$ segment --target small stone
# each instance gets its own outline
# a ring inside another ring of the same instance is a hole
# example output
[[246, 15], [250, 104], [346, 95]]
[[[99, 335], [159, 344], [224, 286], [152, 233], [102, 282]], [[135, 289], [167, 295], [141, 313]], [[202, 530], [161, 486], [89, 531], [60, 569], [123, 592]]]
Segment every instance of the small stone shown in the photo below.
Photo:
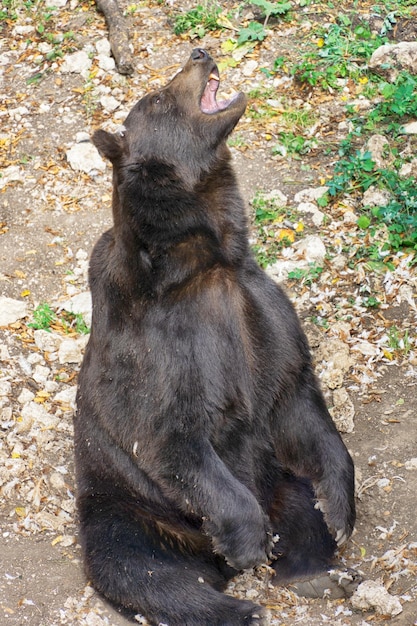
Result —
[[9, 396], [11, 393], [12, 387], [10, 382], [5, 380], [0, 380], [0, 397], [2, 397]]
[[0, 361], [1, 361], [5, 362], [10, 360], [10, 356], [8, 348], [6, 344], [0, 344]]
[[61, 66], [61, 73], [76, 73], [84, 75], [91, 69], [92, 61], [84, 50], [80, 50], [71, 54], [67, 54]]
[[37, 364], [33, 371], [32, 377], [37, 383], [42, 384], [46, 382], [51, 373], [50, 369], [41, 365]]
[[417, 134], [417, 121], [413, 121], [406, 124], [402, 127], [402, 132], [406, 134]]
[[96, 42], [95, 41], [95, 46], [96, 50], [99, 55], [105, 55], [110, 56], [111, 52], [111, 47], [110, 43], [108, 39], [104, 37]]
[[354, 593], [351, 598], [351, 603], [354, 609], [359, 610], [366, 611], [374, 609], [377, 614], [385, 616], [393, 617], [400, 614], [403, 610], [400, 602], [398, 598], [389, 594], [381, 582], [367, 580], [360, 584]]
[[100, 68], [104, 71], [112, 71], [116, 68], [115, 61], [113, 58], [106, 55], [99, 55], [98, 58], [98, 64]]
[[370, 137], [366, 145], [366, 151], [370, 151], [372, 160], [374, 161], [377, 168], [387, 168], [393, 161], [393, 156], [390, 149], [390, 144], [387, 138], [382, 135], [377, 134]]
[[417, 75], [417, 43], [404, 41], [397, 44], [386, 44], [376, 49], [373, 53], [369, 61], [368, 65], [370, 69], [386, 77], [389, 82], [394, 82], [398, 76], [401, 70], [405, 70], [414, 75]]
[[110, 95], [103, 95], [100, 99], [100, 104], [102, 105], [103, 109], [111, 113], [112, 112], [116, 110], [120, 105], [121, 104], [117, 99]]
[[417, 457], [415, 457], [405, 462], [405, 469], [408, 470], [417, 470]]
[[317, 205], [311, 202], [302, 202], [298, 205], [297, 210], [305, 214], [311, 214], [311, 219], [314, 225], [318, 227], [322, 224], [325, 217], [325, 214], [317, 208]]
[[43, 329], [39, 329], [34, 331], [34, 340], [36, 345], [41, 351], [46, 352], [55, 352], [57, 351], [62, 340], [61, 336], [55, 333], [49, 332]]
[[302, 257], [309, 263], [320, 263], [324, 260], [326, 253], [326, 249], [324, 244], [320, 237], [313, 235], [309, 235], [293, 246]]
[[46, 429], [55, 428], [60, 420], [55, 416], [50, 413], [40, 404], [34, 402], [30, 402], [22, 407], [21, 415], [24, 421], [30, 422], [34, 425], [42, 429]]
[[312, 202], [316, 201], [328, 192], [328, 188], [326, 186], [322, 186], [317, 188], [307, 188], [295, 194], [294, 199], [295, 203], [308, 202]]
[[388, 191], [376, 189], [373, 185], [363, 193], [362, 204], [364, 206], [372, 206], [376, 207], [381, 206], [387, 206], [391, 199], [391, 195]]
[[66, 153], [67, 159], [72, 169], [76, 171], [81, 171], [90, 174], [97, 172], [104, 172], [106, 168], [106, 165], [95, 146], [89, 142], [79, 143], [72, 146]]
[[59, 402], [70, 406], [75, 409], [75, 403], [77, 387], [73, 386], [63, 390], [57, 393], [53, 398], [54, 402]]
[[64, 364], [70, 363], [74, 363], [79, 364], [82, 360], [82, 354], [80, 345], [77, 340], [71, 339], [65, 339], [61, 344], [59, 348], [58, 355], [59, 363]]
[[24, 387], [18, 397], [18, 402], [23, 405], [28, 403], [32, 401], [35, 397], [35, 394], [28, 389]]
[[243, 65], [242, 72], [243, 76], [248, 77], [252, 76], [254, 72], [257, 68], [259, 63], [255, 60], [249, 60]]
[[0, 326], [6, 326], [26, 317], [28, 314], [27, 303], [20, 300], [16, 300], [6, 297], [1, 296], [0, 299]]

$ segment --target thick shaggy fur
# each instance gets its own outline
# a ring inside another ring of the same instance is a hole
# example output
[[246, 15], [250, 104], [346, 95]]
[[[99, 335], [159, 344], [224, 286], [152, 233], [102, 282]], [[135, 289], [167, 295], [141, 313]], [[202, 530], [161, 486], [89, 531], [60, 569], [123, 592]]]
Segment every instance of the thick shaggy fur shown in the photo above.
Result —
[[[308, 345], [293, 307], [281, 289], [259, 268], [249, 249], [244, 203], [240, 195], [225, 141], [246, 108], [243, 94], [209, 113], [200, 110], [207, 83], [215, 91], [213, 59], [198, 48], [178, 75], [164, 88], [141, 99], [130, 112], [123, 132], [114, 135], [98, 130], [92, 139], [101, 152], [112, 161], [114, 181], [114, 227], [100, 238], [91, 257], [90, 278], [93, 301], [92, 331], [79, 379], [78, 410], [74, 423], [79, 516], [86, 571], [97, 590], [118, 606], [146, 616], [151, 623], [173, 626], [233, 626], [261, 623], [261, 607], [221, 594], [228, 579], [238, 571], [266, 562], [272, 555], [277, 581], [284, 583], [325, 570], [332, 564], [337, 538], [350, 536], [355, 519], [352, 462], [328, 412], [312, 368]], [[325, 518], [314, 504], [324, 501]]]

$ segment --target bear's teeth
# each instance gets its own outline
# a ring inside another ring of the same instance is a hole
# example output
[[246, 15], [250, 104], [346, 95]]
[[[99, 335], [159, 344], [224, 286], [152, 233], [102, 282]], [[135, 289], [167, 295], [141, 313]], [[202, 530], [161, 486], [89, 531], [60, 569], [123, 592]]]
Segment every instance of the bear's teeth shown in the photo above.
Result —
[[219, 76], [215, 75], [217, 74], [211, 73], [209, 77], [209, 81], [211, 79], [215, 80], [219, 82], [220, 81]]

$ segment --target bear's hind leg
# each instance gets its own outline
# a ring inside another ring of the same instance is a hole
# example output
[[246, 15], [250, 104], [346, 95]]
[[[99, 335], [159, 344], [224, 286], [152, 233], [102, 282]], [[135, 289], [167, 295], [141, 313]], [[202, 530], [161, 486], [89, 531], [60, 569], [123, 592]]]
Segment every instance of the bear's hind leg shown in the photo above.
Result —
[[[113, 604], [132, 617], [138, 613], [144, 615], [151, 624], [165, 624], [169, 626], [245, 626], [263, 624], [262, 609], [250, 602], [239, 600], [221, 593], [227, 581], [236, 572], [227, 566], [222, 557], [214, 555], [210, 549], [195, 552], [184, 542], [176, 541], [174, 533], [170, 536], [158, 531], [148, 515], [141, 517], [133, 507], [126, 506], [126, 502], [103, 496], [79, 498], [78, 505], [81, 524], [81, 537], [87, 575], [96, 589]], [[201, 535], [203, 542], [210, 548], [210, 543]]]
[[272, 582], [277, 585], [288, 585], [299, 595], [311, 597], [322, 597], [327, 594], [330, 598], [350, 597], [362, 578], [352, 570], [335, 568], [335, 553], [337, 545], [329, 530], [322, 513], [317, 507], [314, 492], [310, 482], [296, 477], [289, 473], [284, 472], [275, 494], [275, 498], [270, 509], [270, 514], [273, 530], [278, 536], [274, 551], [275, 559], [272, 564], [275, 574]]

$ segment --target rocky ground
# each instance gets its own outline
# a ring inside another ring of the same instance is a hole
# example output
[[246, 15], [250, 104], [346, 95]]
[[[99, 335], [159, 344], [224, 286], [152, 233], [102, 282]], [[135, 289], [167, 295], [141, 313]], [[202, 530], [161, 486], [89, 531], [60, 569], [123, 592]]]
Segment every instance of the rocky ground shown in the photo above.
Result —
[[[187, 58], [194, 44], [186, 35], [174, 36], [172, 28], [172, 3], [144, 2], [137, 6], [120, 2], [128, 17], [135, 70], [131, 78], [118, 74], [110, 53], [105, 22], [92, 2], [57, 0], [53, 3], [4, 1], [9, 11], [0, 25], [0, 367], [0, 611], [3, 624], [38, 626], [67, 625], [100, 626], [125, 624], [125, 620], [101, 600], [84, 579], [77, 542], [72, 451], [72, 423], [77, 375], [86, 341], [90, 307], [87, 280], [88, 258], [95, 240], [111, 223], [110, 169], [87, 140], [94, 128], [117, 129], [139, 95], [168, 81]], [[230, 586], [230, 593], [254, 599], [269, 608], [271, 625], [324, 624], [417, 624], [417, 501], [417, 443], [415, 410], [417, 385], [416, 305], [417, 271], [407, 250], [391, 254], [389, 266], [371, 262], [365, 252], [379, 236], [364, 235], [357, 225], [360, 197], [330, 208], [317, 206], [322, 187], [335, 162], [324, 146], [341, 140], [346, 132], [344, 105], [357, 97], [354, 85], [312, 101], [309, 92], [297, 90], [291, 78], [268, 77], [259, 69], [271, 67], [276, 57], [297, 49], [302, 36], [329, 13], [296, 4], [292, 21], [276, 26], [263, 42], [232, 62], [224, 44], [230, 32], [207, 33], [197, 45], [204, 45], [222, 64], [222, 90], [267, 91], [276, 116], [253, 115], [263, 104], [255, 96], [230, 145], [249, 211], [256, 191], [284, 208], [290, 217], [271, 236], [275, 243], [285, 229], [292, 244], [278, 251], [266, 270], [285, 284], [305, 324], [327, 401], [357, 465], [357, 530], [340, 557], [347, 565], [360, 570], [367, 581], [350, 601], [304, 600], [285, 590], [271, 588], [266, 570], [239, 576]], [[317, 121], [311, 131], [322, 147], [295, 160], [284, 151], [273, 155], [270, 147], [279, 119], [281, 98], [296, 111], [315, 110]], [[259, 227], [254, 224], [253, 241], [259, 244]]]

